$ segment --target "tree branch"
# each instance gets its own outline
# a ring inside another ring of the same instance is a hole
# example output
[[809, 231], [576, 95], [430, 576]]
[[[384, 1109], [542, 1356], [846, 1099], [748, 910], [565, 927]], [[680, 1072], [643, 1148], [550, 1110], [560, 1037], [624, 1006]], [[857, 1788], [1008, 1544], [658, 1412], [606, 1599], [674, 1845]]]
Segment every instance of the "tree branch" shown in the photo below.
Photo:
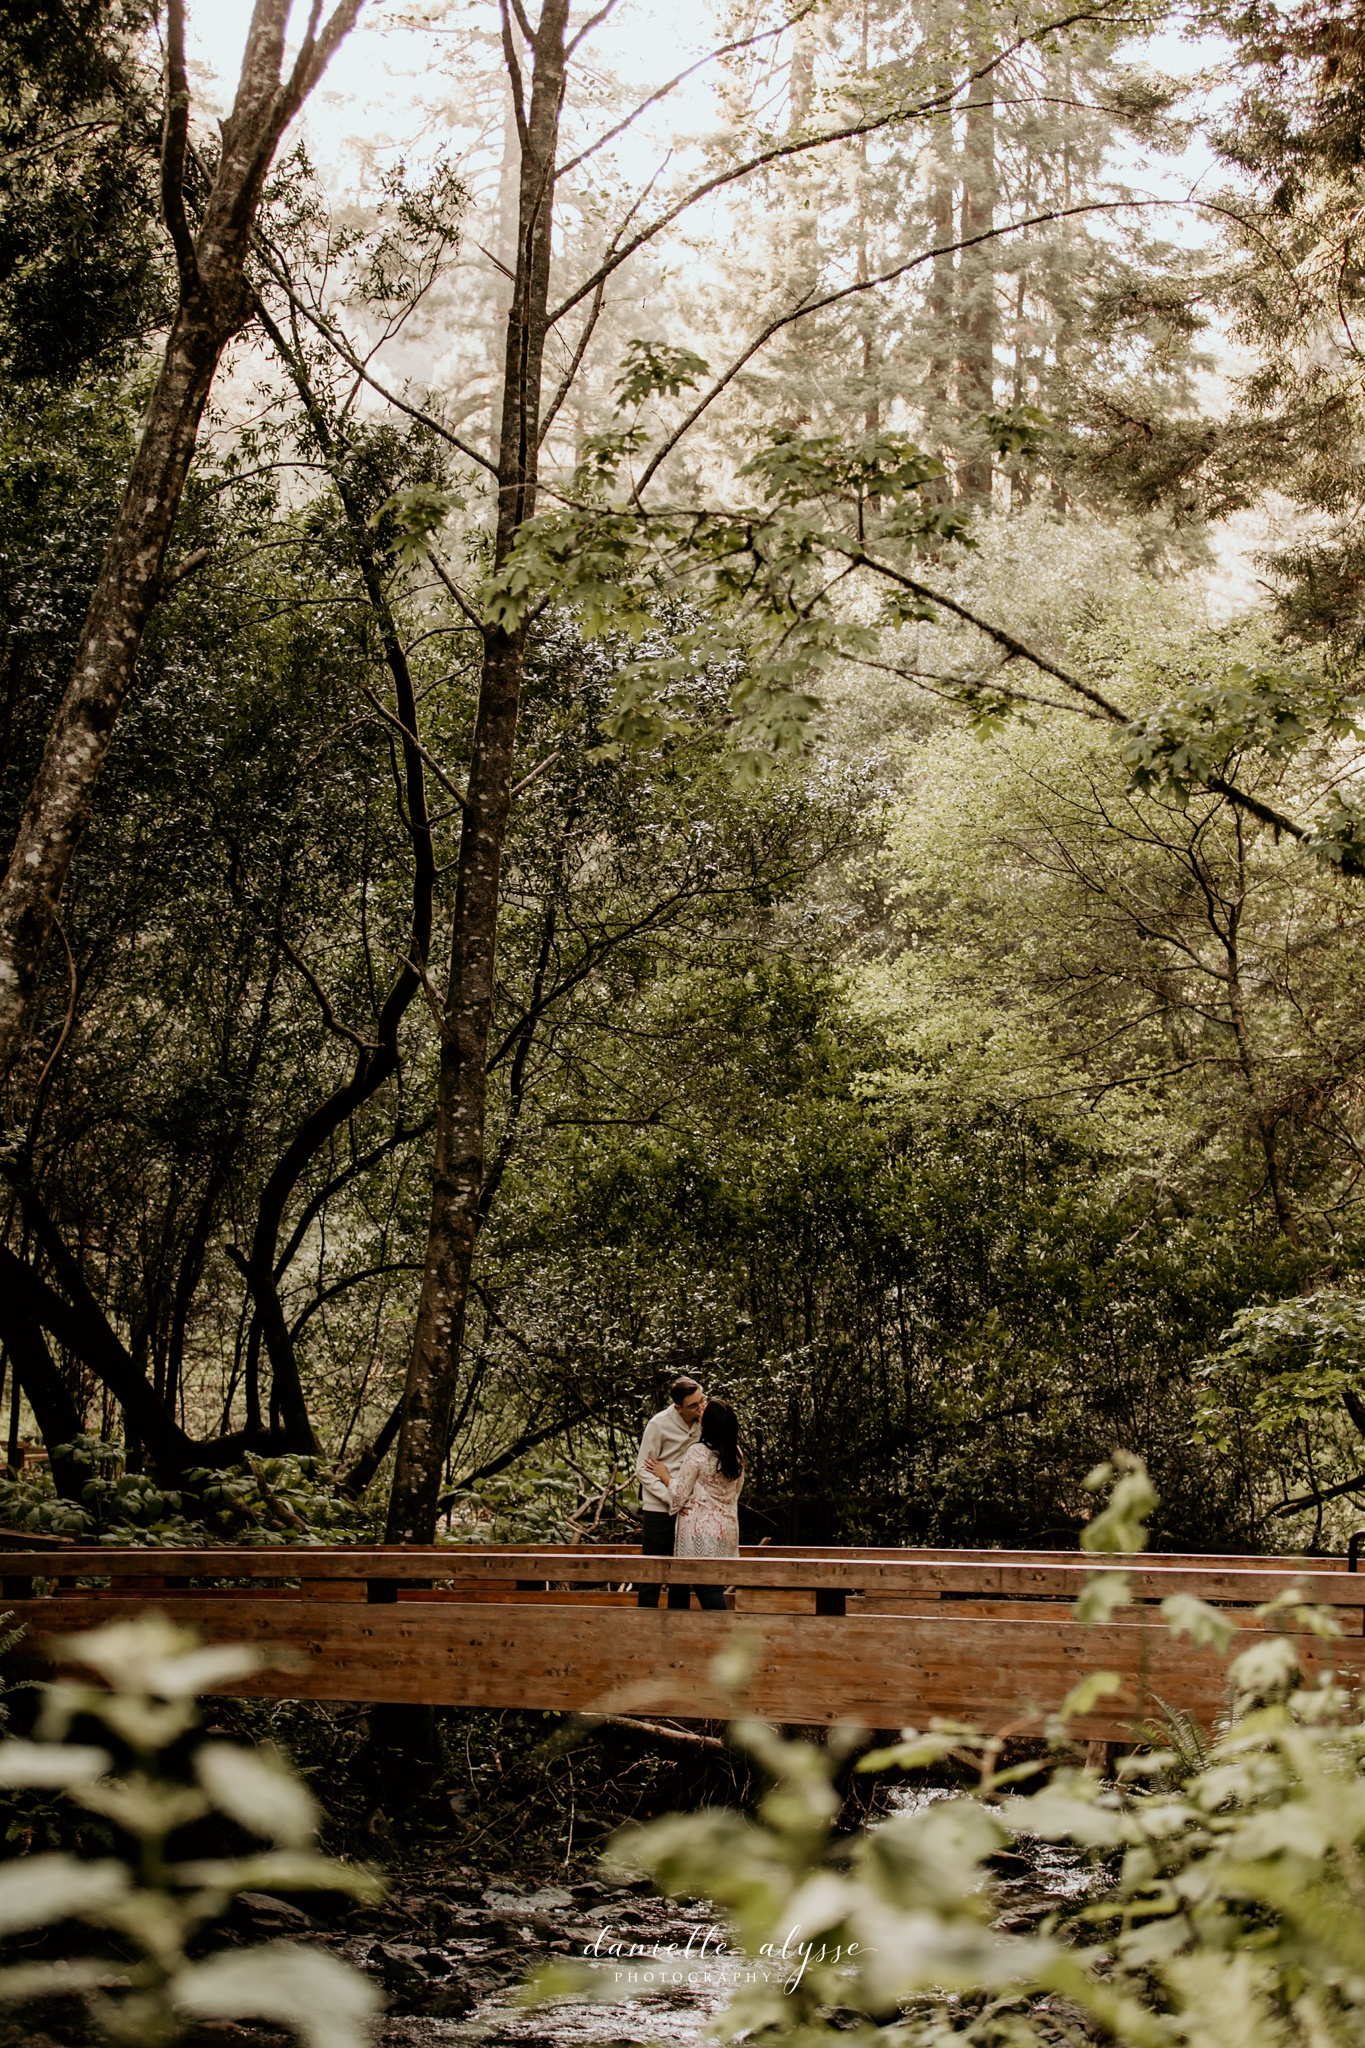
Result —
[[[424, 426], [467, 458], [496, 476], [497, 464], [463, 440], [433, 415], [399, 397], [381, 384], [328, 320], [299, 297], [286, 275], [277, 265], [263, 238], [258, 235], [255, 239], [258, 254], [264, 253], [266, 266], [272, 280], [288, 299], [291, 305], [324, 339], [334, 351], [362, 381], [387, 403]], [[261, 311], [261, 303], [258, 296], [254, 302], [258, 318]]]
[[371, 1279], [399, 1272], [422, 1271], [422, 1262], [400, 1260], [381, 1263], [374, 1267], [343, 1276], [322, 1290], [296, 1319], [291, 1327], [291, 1336], [296, 1339], [310, 1318], [329, 1302], [353, 1287]]
[[319, 1007], [325, 1027], [335, 1035], [350, 1043], [361, 1055], [368, 1056], [379, 1049], [376, 1042], [369, 1040], [337, 1018], [327, 995], [316, 976], [277, 927], [275, 937], [284, 955], [306, 981]]
[[[652, 107], [670, 95], [681, 84], [707, 65], [781, 35], [812, 12], [818, 0], [804, 0], [785, 19], [776, 25], [750, 36], [738, 39], [708, 52], [653, 92], [618, 123], [557, 170], [557, 181], [562, 181], [591, 156], [614, 140]], [[569, 54], [587, 30], [586, 26], [570, 47]]]
[[161, 156], [161, 192], [163, 216], [174, 248], [182, 294], [203, 289], [193, 237], [190, 231], [184, 201], [184, 177], [187, 149], [190, 98], [185, 59], [185, 0], [169, 0], [167, 17], [166, 97]]
[[361, 689], [379, 716], [417, 752], [423, 762], [462, 811], [467, 809], [466, 798], [457, 788], [445, 772], [422, 745], [413, 732], [385, 707], [370, 687], [362, 681]]
[[1326, 1502], [1365, 1487], [1365, 1472], [1331, 1487], [1299, 1496], [1284, 1502], [1269, 1512], [1268, 1519], [1282, 1517]]
[[856, 282], [815, 300], [809, 297], [771, 321], [729, 366], [653, 456], [631, 493], [631, 502], [636, 503], [662, 463], [745, 366], [773, 337], [789, 325], [859, 294], [872, 291], [937, 258], [1044, 224], [1090, 213], [1169, 203], [1164, 201], [1138, 200], [1084, 203], [1053, 210], [930, 248], [874, 277]]
[[917, 104], [862, 119], [812, 137], [788, 139], [698, 183], [662, 215], [619, 248], [547, 316], [548, 328], [595, 290], [597, 284], [701, 200], [775, 162], [871, 134], [913, 120], [928, 119], [948, 111], [960, 93], [991, 74], [1024, 47], [1080, 23], [1102, 18], [1115, 10], [1103, 6], [1080, 9], [1019, 37], [976, 69]]

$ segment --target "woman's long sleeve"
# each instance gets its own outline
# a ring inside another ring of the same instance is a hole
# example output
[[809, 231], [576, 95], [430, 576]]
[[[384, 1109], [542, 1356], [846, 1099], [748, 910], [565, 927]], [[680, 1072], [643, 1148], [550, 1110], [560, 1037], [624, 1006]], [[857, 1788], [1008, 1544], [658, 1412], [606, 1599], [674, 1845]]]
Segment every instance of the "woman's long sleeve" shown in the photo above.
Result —
[[685, 1454], [681, 1464], [669, 1487], [669, 1511], [676, 1516], [691, 1498], [702, 1469], [703, 1446], [693, 1444]]

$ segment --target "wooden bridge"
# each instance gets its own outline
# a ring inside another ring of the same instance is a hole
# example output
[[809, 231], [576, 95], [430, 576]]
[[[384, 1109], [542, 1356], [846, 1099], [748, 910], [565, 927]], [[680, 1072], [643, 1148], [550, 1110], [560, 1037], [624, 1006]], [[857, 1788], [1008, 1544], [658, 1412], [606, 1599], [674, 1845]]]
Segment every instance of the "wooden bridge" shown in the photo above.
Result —
[[[648, 1559], [621, 1546], [155, 1550], [61, 1547], [3, 1553], [3, 1602], [35, 1643], [155, 1606], [213, 1641], [253, 1644], [271, 1661], [242, 1691], [286, 1697], [710, 1717], [736, 1710], [711, 1670], [718, 1649], [745, 1644], [750, 1664], [743, 1709], [781, 1722], [895, 1728], [953, 1716], [994, 1732], [1036, 1732], [1080, 1677], [1096, 1669], [1117, 1672], [1123, 1689], [1073, 1730], [1087, 1739], [1122, 1740], [1163, 1701], [1210, 1721], [1224, 1705], [1226, 1660], [1170, 1635], [1157, 1609], [1166, 1595], [1186, 1591], [1225, 1611], [1247, 1641], [1264, 1626], [1253, 1610], [1290, 1587], [1338, 1613], [1341, 1641], [1302, 1637], [1303, 1669], [1365, 1675], [1365, 1578], [1337, 1559], [1154, 1555], [1100, 1561], [1069, 1552], [747, 1548], [738, 1560]], [[1129, 1571], [1135, 1602], [1102, 1627], [1077, 1624], [1070, 1604], [1095, 1569]], [[726, 1585], [729, 1613], [638, 1608], [633, 1587], [645, 1583]]]

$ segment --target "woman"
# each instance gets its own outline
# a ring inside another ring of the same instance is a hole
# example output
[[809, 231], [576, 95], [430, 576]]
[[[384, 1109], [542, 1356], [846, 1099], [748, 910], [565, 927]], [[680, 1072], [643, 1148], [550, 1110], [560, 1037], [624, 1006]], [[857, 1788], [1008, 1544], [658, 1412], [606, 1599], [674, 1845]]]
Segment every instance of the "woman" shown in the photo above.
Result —
[[[738, 1557], [739, 1551], [737, 1504], [743, 1482], [744, 1458], [739, 1446], [738, 1421], [733, 1409], [723, 1400], [707, 1400], [701, 1419], [699, 1441], [688, 1448], [674, 1476], [660, 1459], [650, 1459], [647, 1467], [669, 1494], [669, 1511], [676, 1516], [675, 1556]], [[721, 1585], [695, 1586], [701, 1608], [722, 1611], [726, 1605]]]

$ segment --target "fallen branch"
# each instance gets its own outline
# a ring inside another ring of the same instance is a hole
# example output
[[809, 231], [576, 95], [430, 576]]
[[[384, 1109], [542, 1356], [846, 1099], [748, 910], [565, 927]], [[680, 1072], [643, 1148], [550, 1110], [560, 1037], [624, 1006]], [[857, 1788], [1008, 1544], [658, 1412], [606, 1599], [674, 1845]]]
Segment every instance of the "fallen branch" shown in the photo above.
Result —
[[720, 1738], [666, 1724], [624, 1715], [588, 1715], [583, 1718], [593, 1727], [608, 1725], [622, 1728], [680, 1744], [704, 1747], [730, 1755], [729, 1745]]

